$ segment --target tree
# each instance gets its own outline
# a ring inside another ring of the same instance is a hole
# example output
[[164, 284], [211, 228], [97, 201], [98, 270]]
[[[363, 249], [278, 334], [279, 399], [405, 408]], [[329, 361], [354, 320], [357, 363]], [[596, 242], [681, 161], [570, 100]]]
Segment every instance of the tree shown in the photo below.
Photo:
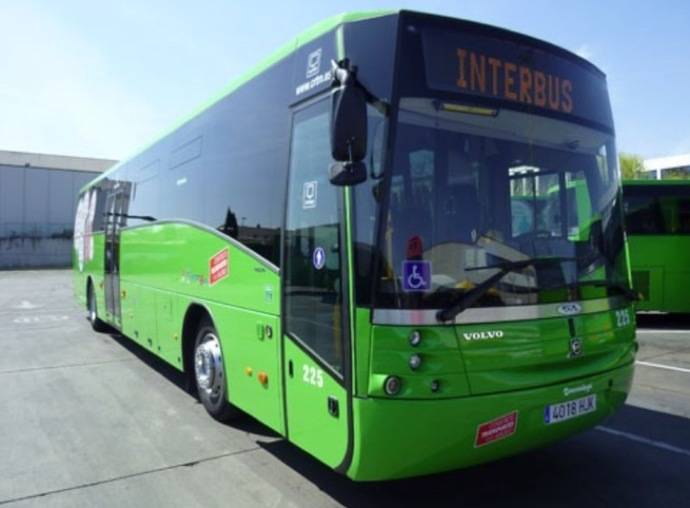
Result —
[[619, 153], [619, 163], [621, 174], [623, 179], [638, 179], [643, 177], [643, 173], [644, 167], [643, 160], [639, 155], [624, 153]]

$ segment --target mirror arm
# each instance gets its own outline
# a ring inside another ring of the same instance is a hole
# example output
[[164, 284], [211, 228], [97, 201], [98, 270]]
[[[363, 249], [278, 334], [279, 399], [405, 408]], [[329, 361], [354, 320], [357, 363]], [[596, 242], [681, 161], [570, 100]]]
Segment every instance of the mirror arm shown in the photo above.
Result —
[[351, 65], [349, 58], [345, 58], [337, 62], [331, 59], [332, 73], [333, 77], [332, 86], [337, 87], [349, 85], [358, 87], [364, 92], [367, 103], [371, 104], [376, 109], [385, 116], [389, 116], [390, 108], [390, 104], [371, 93], [357, 78], [357, 66]]

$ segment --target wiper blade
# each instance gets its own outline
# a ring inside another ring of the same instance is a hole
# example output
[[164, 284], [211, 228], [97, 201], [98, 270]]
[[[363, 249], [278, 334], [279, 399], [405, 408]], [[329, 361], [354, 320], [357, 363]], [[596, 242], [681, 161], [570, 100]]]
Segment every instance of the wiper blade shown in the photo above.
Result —
[[544, 257], [513, 261], [509, 261], [480, 267], [474, 267], [466, 270], [498, 269], [499, 271], [473, 288], [459, 296], [458, 300], [450, 306], [437, 312], [436, 316], [439, 322], [445, 322], [451, 321], [459, 314], [471, 306], [509, 272], [522, 269], [531, 266], [545, 265], [567, 261], [574, 261], [576, 258], [568, 257]]
[[554, 289], [569, 288], [576, 289], [584, 286], [601, 287], [617, 291], [627, 299], [632, 302], [641, 301], [643, 298], [640, 293], [629, 287], [621, 284], [600, 280], [593, 280], [591, 281], [579, 281], [575, 283], [549, 288], [547, 289]]

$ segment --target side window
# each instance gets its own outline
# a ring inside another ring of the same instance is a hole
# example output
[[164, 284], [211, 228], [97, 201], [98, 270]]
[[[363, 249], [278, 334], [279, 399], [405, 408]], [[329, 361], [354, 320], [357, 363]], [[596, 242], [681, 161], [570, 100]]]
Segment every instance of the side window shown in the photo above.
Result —
[[338, 205], [338, 188], [330, 184], [328, 177], [331, 162], [329, 136], [329, 101], [323, 101], [295, 114], [291, 150], [285, 242], [285, 296], [287, 332], [307, 346], [317, 355], [338, 372], [342, 372], [343, 357], [341, 255], [339, 242], [340, 232]]
[[678, 233], [683, 234], [690, 234], [690, 198], [678, 198]]
[[658, 198], [643, 196], [630, 196], [625, 198], [626, 227], [628, 234], [653, 235], [665, 234], [665, 230], [663, 216], [660, 204]]

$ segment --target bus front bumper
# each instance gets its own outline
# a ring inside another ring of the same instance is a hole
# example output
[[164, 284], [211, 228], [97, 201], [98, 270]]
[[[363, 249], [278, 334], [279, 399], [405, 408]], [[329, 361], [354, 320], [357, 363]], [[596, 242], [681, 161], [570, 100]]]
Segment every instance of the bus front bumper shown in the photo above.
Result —
[[[353, 414], [355, 428], [352, 461], [346, 475], [355, 480], [368, 481], [400, 478], [427, 474], [456, 469], [495, 460], [548, 444], [593, 427], [614, 412], [624, 403], [630, 390], [633, 374], [633, 364], [606, 372], [555, 385], [512, 392], [452, 399], [422, 400], [385, 399], [381, 398], [353, 399]], [[545, 413], [547, 406], [596, 395], [596, 410], [554, 423], [547, 423]]]

